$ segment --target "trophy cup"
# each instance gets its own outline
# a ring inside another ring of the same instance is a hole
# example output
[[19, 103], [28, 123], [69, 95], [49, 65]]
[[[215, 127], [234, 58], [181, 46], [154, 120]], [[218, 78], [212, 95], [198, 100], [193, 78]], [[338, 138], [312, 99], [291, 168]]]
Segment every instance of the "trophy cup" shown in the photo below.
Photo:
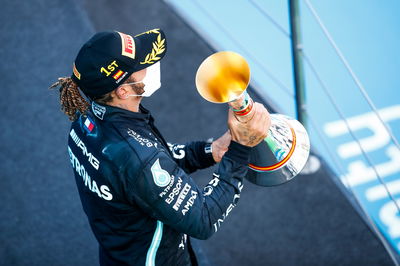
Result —
[[[271, 114], [271, 125], [267, 137], [259, 144], [252, 149], [248, 173], [246, 177], [250, 182], [260, 186], [273, 186], [285, 183], [292, 179], [302, 170], [306, 163], [309, 155], [310, 147], [309, 138], [307, 132], [301, 123], [294, 119], [284, 115], [278, 114]], [[229, 51], [214, 53], [203, 61], [196, 74], [196, 86], [199, 93], [205, 100], [215, 103], [228, 103], [238, 120], [242, 122], [251, 119], [253, 101], [248, 94], [246, 90], [250, 80], [250, 69], [248, 64], [242, 56], [236, 53]]]

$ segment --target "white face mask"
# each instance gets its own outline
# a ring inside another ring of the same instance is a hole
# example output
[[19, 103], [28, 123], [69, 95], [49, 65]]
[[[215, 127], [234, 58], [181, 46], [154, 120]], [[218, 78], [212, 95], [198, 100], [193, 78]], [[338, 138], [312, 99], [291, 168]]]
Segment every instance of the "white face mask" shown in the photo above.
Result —
[[128, 85], [132, 84], [143, 83], [144, 85], [144, 93], [140, 95], [132, 94], [127, 95], [128, 97], [133, 96], [138, 96], [149, 97], [156, 91], [161, 87], [160, 72], [160, 62], [157, 62], [146, 69], [146, 74], [143, 80], [141, 81], [130, 83], [122, 84], [124, 85]]

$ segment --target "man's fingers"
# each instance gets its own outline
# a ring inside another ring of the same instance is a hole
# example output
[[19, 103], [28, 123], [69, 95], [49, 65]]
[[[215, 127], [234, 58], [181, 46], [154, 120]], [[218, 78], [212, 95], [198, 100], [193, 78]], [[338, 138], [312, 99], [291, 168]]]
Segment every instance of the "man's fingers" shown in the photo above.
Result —
[[263, 114], [264, 112], [262, 124], [263, 128], [264, 136], [263, 134], [263, 139], [265, 139], [267, 137], [269, 128], [270, 126], [270, 116], [268, 111], [263, 105]]
[[255, 129], [258, 133], [259, 137], [260, 140], [264, 139], [268, 134], [269, 124], [269, 114], [266, 108], [262, 104], [258, 103], [256, 105], [256, 113], [254, 117], [254, 122], [255, 124], [253, 125]]
[[231, 131], [232, 139], [238, 142], [248, 146], [252, 147], [256, 145], [261, 141], [268, 135], [268, 131], [270, 124], [270, 119], [269, 114], [267, 110], [262, 104], [258, 103], [254, 103], [252, 112], [250, 114], [251, 117], [235, 117], [233, 110], [229, 110], [228, 125]]

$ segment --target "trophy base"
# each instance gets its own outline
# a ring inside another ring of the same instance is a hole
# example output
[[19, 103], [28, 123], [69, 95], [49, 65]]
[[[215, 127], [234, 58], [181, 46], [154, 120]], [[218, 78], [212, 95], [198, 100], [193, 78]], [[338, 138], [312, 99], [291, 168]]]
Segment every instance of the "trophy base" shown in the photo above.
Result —
[[278, 114], [271, 114], [271, 125], [268, 136], [265, 140], [253, 148], [250, 159], [249, 170], [246, 179], [255, 184], [261, 186], [274, 186], [286, 183], [294, 178], [303, 168], [308, 160], [310, 149], [310, 142], [307, 132], [301, 123], [294, 119], [284, 115]]

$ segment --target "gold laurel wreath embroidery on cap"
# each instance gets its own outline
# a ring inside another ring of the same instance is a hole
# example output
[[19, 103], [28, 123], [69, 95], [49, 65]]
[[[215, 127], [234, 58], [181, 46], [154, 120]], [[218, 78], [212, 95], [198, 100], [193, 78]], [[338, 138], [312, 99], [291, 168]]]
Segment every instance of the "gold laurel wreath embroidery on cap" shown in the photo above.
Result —
[[162, 54], [165, 50], [165, 39], [161, 39], [161, 35], [157, 28], [153, 30], [151, 30], [138, 35], [136, 36], [140, 36], [140, 35], [153, 33], [158, 34], [157, 39], [154, 43], [153, 41], [153, 47], [151, 53], [147, 54], [144, 60], [145, 61], [140, 62], [140, 64], [152, 64], [161, 59], [158, 55]]

